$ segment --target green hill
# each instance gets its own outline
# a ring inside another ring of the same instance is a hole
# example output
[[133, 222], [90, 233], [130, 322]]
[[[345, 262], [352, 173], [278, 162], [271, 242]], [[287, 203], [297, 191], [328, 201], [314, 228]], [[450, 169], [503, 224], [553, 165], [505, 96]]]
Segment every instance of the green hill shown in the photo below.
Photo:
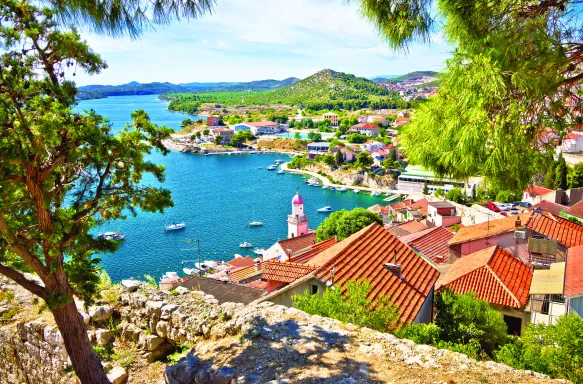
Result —
[[299, 81], [299, 79], [294, 77], [290, 77], [283, 80], [275, 80], [271, 79], [265, 80], [254, 81], [227, 86], [219, 87], [207, 91], [210, 92], [226, 92], [265, 91], [270, 91], [291, 85]]
[[217, 89], [212, 92], [170, 93], [165, 94], [160, 97], [171, 102], [168, 109], [178, 111], [194, 113], [195, 105], [199, 106], [204, 103], [211, 103], [229, 106], [274, 105], [283, 105], [307, 107], [315, 110], [330, 109], [359, 109], [364, 107], [385, 108], [406, 107], [406, 103], [397, 105], [398, 101], [402, 101], [396, 93], [376, 85], [373, 81], [360, 77], [327, 69], [324, 69], [309, 77], [282, 88], [273, 91], [253, 92], [227, 92]]

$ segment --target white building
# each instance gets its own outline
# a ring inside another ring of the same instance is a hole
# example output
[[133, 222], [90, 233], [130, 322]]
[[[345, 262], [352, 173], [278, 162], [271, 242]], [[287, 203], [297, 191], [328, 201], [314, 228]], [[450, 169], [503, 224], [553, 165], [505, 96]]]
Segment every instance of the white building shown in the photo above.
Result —
[[470, 178], [467, 184], [463, 181], [437, 177], [431, 172], [426, 170], [419, 166], [415, 166], [409, 165], [398, 177], [397, 189], [402, 191], [423, 193], [424, 185], [427, 184], [429, 193], [433, 193], [438, 189], [440, 189], [445, 193], [457, 187], [465, 190], [468, 196], [472, 196], [472, 189], [480, 184], [481, 178]]
[[274, 134], [280, 132], [280, 124], [275, 122], [267, 121], [258, 122], [240, 123], [232, 127], [236, 134], [239, 131], [251, 131], [253, 134], [255, 136], [267, 134]]
[[563, 138], [563, 141], [561, 147], [562, 152], [570, 153], [574, 153], [583, 152], [583, 131], [577, 131], [573, 130]]
[[302, 197], [297, 192], [292, 201], [292, 211], [291, 215], [288, 215], [288, 238], [296, 237], [308, 234], [309, 231], [308, 226], [308, 216], [304, 214], [304, 202]]

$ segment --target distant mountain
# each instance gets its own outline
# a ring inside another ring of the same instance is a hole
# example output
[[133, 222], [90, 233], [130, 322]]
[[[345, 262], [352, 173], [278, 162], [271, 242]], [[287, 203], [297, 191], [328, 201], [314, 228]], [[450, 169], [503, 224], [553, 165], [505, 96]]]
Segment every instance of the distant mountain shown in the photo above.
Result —
[[380, 79], [390, 79], [399, 77], [402, 75], [382, 75], [378, 76], [371, 77], [367, 78], [374, 81]]
[[341, 100], [366, 99], [370, 96], [375, 96], [388, 95], [390, 92], [383, 88], [376, 86], [374, 82], [362, 77], [357, 77], [353, 75], [335, 71], [328, 69], [324, 69], [311, 76], [286, 87], [277, 90], [273, 92], [273, 99], [282, 99], [287, 104], [295, 104], [303, 102], [307, 100]]
[[160, 94], [170, 92], [185, 92], [204, 89], [210, 89], [218, 87], [231, 86], [239, 83], [233, 82], [201, 83], [195, 82], [191, 83], [175, 84], [166, 82], [141, 83], [133, 81], [126, 84], [118, 85], [91, 85], [78, 87], [79, 92], [77, 96], [79, 100], [102, 98], [109, 96], [144, 95]]
[[253, 92], [262, 91], [269, 91], [285, 87], [300, 81], [298, 78], [290, 77], [283, 80], [274, 80], [272, 79], [255, 81], [243, 83], [239, 83], [235, 85], [225, 86], [214, 88], [211, 90], [214, 92], [234, 92], [255, 91]]

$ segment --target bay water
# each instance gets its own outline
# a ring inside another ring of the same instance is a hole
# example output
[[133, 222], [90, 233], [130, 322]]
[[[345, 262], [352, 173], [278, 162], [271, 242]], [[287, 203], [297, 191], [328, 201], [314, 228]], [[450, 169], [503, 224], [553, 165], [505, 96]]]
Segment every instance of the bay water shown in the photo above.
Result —
[[[142, 276], [147, 273], [158, 279], [165, 271], [175, 271], [182, 275], [182, 261], [197, 259], [196, 245], [185, 241], [196, 238], [200, 240], [201, 260], [231, 260], [235, 253], [257, 257], [251, 250], [238, 248], [242, 241], [251, 242], [254, 247], [268, 248], [276, 241], [287, 237], [287, 216], [291, 211], [291, 201], [296, 191], [301, 194], [305, 203], [304, 211], [309, 217], [309, 227], [315, 229], [328, 215], [316, 212], [319, 207], [330, 206], [335, 210], [367, 207], [382, 202], [382, 198], [361, 194], [356, 194], [351, 191], [343, 193], [306, 185], [301, 175], [280, 174], [266, 169], [277, 159], [288, 161], [289, 156], [273, 154], [204, 156], [173, 151], [165, 157], [155, 152], [150, 157], [153, 161], [166, 167], [166, 179], [163, 186], [171, 191], [174, 205], [163, 213], [140, 213], [135, 217], [107, 223], [97, 231], [119, 231], [127, 236], [117, 253], [101, 255], [101, 263], [113, 280]], [[77, 110], [93, 110], [109, 119], [115, 132], [131, 120], [130, 113], [137, 109], [144, 109], [149, 115], [152, 122], [179, 130], [181, 121], [189, 117], [195, 120], [199, 117], [167, 111], [167, 104], [158, 100], [156, 95], [120, 96], [101, 99], [79, 101]], [[164, 227], [175, 222], [186, 222], [185, 230], [164, 232]], [[262, 227], [246, 227], [248, 223], [255, 220], [264, 222]]]

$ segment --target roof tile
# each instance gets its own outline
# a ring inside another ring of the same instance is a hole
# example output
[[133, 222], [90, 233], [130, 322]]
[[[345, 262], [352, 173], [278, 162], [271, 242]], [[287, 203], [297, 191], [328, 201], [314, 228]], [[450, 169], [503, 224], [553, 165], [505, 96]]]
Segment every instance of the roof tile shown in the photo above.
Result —
[[575, 296], [583, 294], [583, 246], [577, 246], [569, 249], [568, 251], [565, 269], [565, 275], [564, 296], [568, 297], [571, 296]]

